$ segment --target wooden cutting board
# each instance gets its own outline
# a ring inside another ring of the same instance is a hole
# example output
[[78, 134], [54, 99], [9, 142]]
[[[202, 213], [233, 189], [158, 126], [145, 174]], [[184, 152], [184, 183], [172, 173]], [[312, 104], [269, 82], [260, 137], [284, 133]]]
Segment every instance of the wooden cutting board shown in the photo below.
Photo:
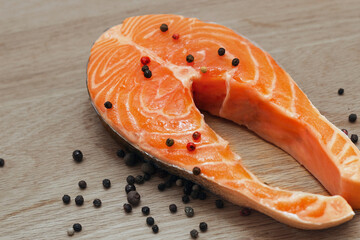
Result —
[[[240, 207], [225, 202], [225, 209], [216, 209], [214, 203], [216, 196], [209, 194], [205, 201], [193, 200], [188, 205], [195, 209], [195, 217], [187, 218], [184, 213], [184, 205], [181, 201], [182, 189], [175, 187], [159, 193], [156, 185], [162, 181], [156, 177], [137, 188], [142, 197], [142, 206], [148, 205], [161, 231], [156, 235], [152, 233], [141, 213], [141, 207], [136, 207], [130, 215], [123, 213], [122, 206], [126, 201], [124, 189], [126, 176], [141, 174], [140, 166], [129, 168], [114, 154], [119, 147], [101, 125], [89, 102], [85, 81], [86, 64], [92, 44], [104, 30], [130, 16], [157, 13], [174, 13], [220, 23], [233, 29], [256, 42], [270, 53], [292, 76], [321, 112], [340, 128], [347, 128], [350, 133], [360, 134], [360, 122], [351, 125], [346, 118], [352, 112], [360, 114], [360, 2], [356, 0], [350, 1], [220, 1], [216, 0], [200, 1], [95, 1], [3, 1], [0, 5], [0, 156], [6, 160], [5, 168], [0, 168], [0, 239], [67, 239], [66, 230], [76, 222], [82, 223], [83, 231], [72, 238], [79, 239], [189, 239], [191, 229], [198, 229], [199, 222], [206, 221], [209, 226], [208, 232], [200, 234], [199, 239], [350, 239], [360, 238], [360, 223], [358, 215], [352, 221], [331, 229], [319, 231], [307, 231], [291, 228], [257, 212], [245, 218], [239, 215]], [[287, 189], [327, 194], [320, 184], [290, 156], [247, 130], [228, 121], [206, 115], [206, 121], [221, 135], [230, 142], [233, 149], [243, 157], [244, 164], [260, 178], [271, 185]], [[78, 193], [85, 197], [85, 204], [81, 207], [75, 206], [74, 201], [68, 206], [63, 205], [61, 198], [65, 194], [69, 194], [73, 200]], [[80, 164], [75, 164], [71, 157], [74, 149], [82, 149], [86, 159]], [[101, 183], [105, 177], [112, 181], [112, 189], [104, 190]], [[99, 210], [92, 206], [93, 198], [100, 198], [104, 204]], [[170, 215], [168, 207], [171, 203], [178, 204], [179, 212]], [[79, 190], [77, 183], [82, 179], [88, 182], [87, 190]], [[337, 90], [341, 87], [345, 88], [345, 94], [338, 97]]]

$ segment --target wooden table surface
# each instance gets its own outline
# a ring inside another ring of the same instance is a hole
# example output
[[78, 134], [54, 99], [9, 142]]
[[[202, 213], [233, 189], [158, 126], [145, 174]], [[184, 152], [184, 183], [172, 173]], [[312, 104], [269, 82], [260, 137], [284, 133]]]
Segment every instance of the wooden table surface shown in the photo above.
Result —
[[[76, 222], [81, 222], [83, 231], [74, 235], [74, 239], [190, 239], [189, 231], [197, 229], [199, 222], [206, 221], [209, 226], [208, 232], [200, 234], [199, 239], [360, 239], [360, 221], [357, 215], [349, 222], [335, 228], [318, 231], [307, 231], [291, 228], [257, 212], [248, 217], [241, 217], [239, 213], [240, 207], [225, 202], [225, 209], [216, 209], [214, 205], [215, 196], [211, 194], [206, 201], [194, 200], [187, 204], [195, 208], [194, 218], [185, 217], [181, 200], [182, 190], [176, 186], [161, 193], [156, 189], [160, 179], [156, 178], [138, 187], [142, 200], [141, 206], [148, 205], [161, 231], [155, 236], [146, 225], [139, 206], [129, 216], [124, 213], [121, 206], [126, 202], [124, 189], [126, 176], [130, 174], [136, 175], [141, 173], [139, 165], [129, 169], [115, 153], [119, 146], [102, 127], [89, 101], [85, 83], [86, 64], [92, 44], [104, 30], [130, 16], [155, 13], [174, 13], [220, 23], [233, 29], [256, 42], [270, 53], [292, 76], [320, 111], [339, 128], [347, 128], [350, 133], [360, 134], [360, 122], [352, 124], [346, 119], [351, 112], [360, 114], [360, 1], [299, 1], [220, 1], [216, 0], [196, 1], [185, 0], [177, 1], [158, 0], [154, 1], [10, 1], [0, 0], [0, 156], [6, 160], [5, 167], [0, 169], [0, 239], [69, 239], [65, 231]], [[206, 115], [206, 120], [218, 133], [231, 142], [231, 147], [243, 157], [244, 164], [260, 178], [271, 185], [287, 189], [327, 194], [323, 187], [289, 155], [245, 129], [227, 121]], [[68, 206], [63, 205], [61, 198], [65, 194], [69, 194], [73, 200], [78, 193], [85, 197], [85, 204], [81, 207], [75, 206], [74, 201]], [[80, 164], [75, 164], [71, 157], [73, 149], [81, 149], [86, 159]], [[104, 190], [101, 183], [103, 178], [109, 178], [113, 184], [110, 190]], [[172, 203], [177, 203], [179, 210], [177, 214], [170, 214], [167, 206]], [[96, 210], [92, 205], [93, 198], [101, 198], [103, 206]], [[77, 183], [82, 179], [88, 182], [87, 190], [79, 190]], [[341, 87], [345, 88], [345, 95], [338, 97], [337, 90]]]

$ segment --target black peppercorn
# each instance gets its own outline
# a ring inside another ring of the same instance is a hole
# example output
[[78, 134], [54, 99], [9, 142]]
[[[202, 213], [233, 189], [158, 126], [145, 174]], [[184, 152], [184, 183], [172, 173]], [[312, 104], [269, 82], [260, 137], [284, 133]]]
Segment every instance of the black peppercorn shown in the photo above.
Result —
[[162, 24], [160, 27], [160, 29], [163, 33], [164, 32], [168, 31], [168, 25], [166, 24]]
[[158, 184], [158, 190], [160, 191], [164, 191], [166, 187], [167, 186], [163, 183], [159, 183], [161, 184]]
[[146, 206], [144, 206], [143, 208], [142, 206], [142, 211], [143, 215], [149, 215], [150, 213], [150, 208]]
[[137, 184], [143, 184], [144, 183], [144, 179], [142, 175], [138, 175], [137, 177], [136, 175], [135, 182]]
[[182, 198], [182, 202], [186, 204], [189, 203], [190, 199], [188, 195], [183, 195]]
[[192, 191], [190, 195], [192, 199], [198, 199], [199, 195], [199, 191]]
[[166, 145], [169, 147], [173, 146], [174, 144], [174, 139], [170, 138], [169, 137], [166, 141]]
[[135, 166], [137, 163], [137, 157], [135, 153], [128, 153], [124, 158], [125, 164], [128, 166]]
[[155, 222], [153, 217], [147, 217], [146, 220], [146, 222], [148, 226], [152, 226], [154, 223]]
[[178, 180], [178, 176], [174, 175], [170, 175], [169, 181], [173, 183], [174, 183]]
[[170, 212], [172, 213], [176, 213], [177, 211], [177, 206], [174, 204], [170, 204], [169, 207]]
[[147, 70], [149, 70], [149, 67], [146, 65], [144, 65], [141, 70], [144, 72]]
[[149, 181], [151, 179], [151, 175], [147, 173], [145, 173], [143, 177], [144, 179], [144, 181]]
[[195, 175], [199, 175], [201, 173], [201, 169], [198, 167], [194, 167], [193, 170], [193, 174]]
[[104, 179], [102, 183], [104, 188], [107, 189], [111, 187], [111, 183], [109, 179]]
[[198, 197], [200, 200], [205, 200], [207, 198], [207, 194], [205, 192], [201, 191], [200, 190]]
[[172, 182], [169, 180], [168, 179], [165, 183], [166, 188], [171, 188], [172, 186]]
[[130, 213], [132, 210], [132, 206], [130, 204], [126, 203], [123, 205], [123, 208], [126, 213]]
[[112, 103], [110, 101], [106, 101], [104, 104], [105, 108], [107, 109], [111, 109], [112, 107]]
[[345, 94], [344, 93], [344, 89], [343, 88], [339, 88], [338, 90], [338, 94], [341, 95]]
[[118, 154], [116, 155], [120, 158], [124, 158], [126, 154], [124, 150], [120, 149], [119, 149], [116, 154]]
[[225, 53], [225, 49], [223, 48], [219, 48], [218, 50], [218, 54], [219, 56], [223, 56]]
[[168, 176], [168, 172], [164, 170], [160, 169], [157, 174], [158, 174], [158, 177], [161, 178], [166, 178]]
[[75, 232], [79, 232], [83, 229], [82, 228], [81, 224], [77, 223], [75, 223], [74, 225], [73, 223], [73, 228]]
[[83, 180], [82, 180], [78, 182], [78, 185], [80, 189], [86, 189], [87, 185], [87, 183]]
[[224, 203], [221, 199], [217, 199], [215, 202], [216, 207], [219, 208], [223, 208], [224, 207]]
[[145, 163], [144, 162], [141, 166], [141, 170], [145, 173], [151, 174], [150, 175], [155, 173], [156, 171], [156, 170], [153, 164], [149, 162]]
[[144, 72], [144, 76], [147, 78], [151, 78], [152, 76], [152, 72], [149, 70], [145, 70]]
[[185, 207], [185, 213], [187, 217], [193, 217], [194, 215], [194, 209], [191, 207]]
[[192, 191], [192, 188], [188, 186], [185, 185], [183, 189], [183, 193], [187, 195], [190, 195]]
[[352, 134], [350, 138], [353, 143], [357, 143], [358, 141], [358, 135], [354, 134]]
[[136, 191], [130, 191], [127, 195], [127, 200], [131, 205], [136, 206], [140, 203], [140, 198], [141, 198], [139, 193]]
[[238, 58], [234, 58], [232, 61], [232, 65], [235, 66], [237, 66], [239, 63], [239, 59]]
[[75, 161], [79, 163], [80, 162], [83, 160], [83, 155], [81, 151], [79, 150], [74, 150], [72, 155], [74, 160]]
[[159, 231], [159, 229], [157, 225], [153, 225], [152, 227], [152, 231], [155, 233], [158, 233]]
[[125, 186], [125, 191], [127, 194], [131, 191], [136, 191], [136, 187], [134, 185], [130, 184], [129, 184]]
[[194, 56], [190, 54], [186, 56], [186, 60], [189, 64], [190, 63], [194, 61]]
[[357, 119], [357, 115], [355, 114], [350, 114], [349, 117], [349, 122], [354, 123]]
[[192, 229], [194, 230], [191, 230], [190, 234], [193, 239], [199, 238], [198, 237], [198, 231], [196, 229]]
[[208, 228], [208, 226], [206, 222], [201, 222], [199, 225], [199, 230], [200, 228], [201, 232], [206, 232]]
[[84, 202], [84, 199], [82, 195], [78, 195], [77, 197], [76, 195], [75, 202], [77, 206], [82, 206]]
[[93, 200], [93, 203], [94, 207], [98, 208], [101, 207], [102, 203], [101, 200], [96, 198], [96, 199]]
[[69, 204], [71, 200], [70, 196], [65, 194], [62, 198], [63, 203], [65, 204]]
[[251, 214], [252, 210], [250, 208], [244, 207], [243, 207], [240, 212], [241, 216], [249, 216]]
[[4, 167], [5, 163], [4, 159], [0, 158], [0, 167]]
[[135, 184], [135, 177], [131, 175], [129, 175], [126, 180], [128, 184], [132, 184], [131, 185]]

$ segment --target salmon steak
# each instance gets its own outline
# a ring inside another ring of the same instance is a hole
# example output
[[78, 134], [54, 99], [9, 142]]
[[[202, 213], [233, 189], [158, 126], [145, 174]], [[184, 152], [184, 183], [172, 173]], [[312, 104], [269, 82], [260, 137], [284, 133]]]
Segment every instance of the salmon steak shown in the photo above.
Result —
[[[269, 54], [227, 27], [177, 15], [147, 15], [127, 18], [122, 24], [110, 28], [99, 37], [92, 47], [87, 69], [87, 86], [91, 102], [104, 124], [119, 140], [124, 141], [153, 161], [173, 173], [196, 182], [214, 193], [235, 204], [255, 209], [283, 223], [302, 229], [321, 229], [338, 225], [351, 219], [354, 215], [352, 208], [360, 208], [360, 151], [345, 134], [321, 115], [287, 72], [283, 70]], [[333, 196], [326, 196], [296, 191], [283, 190], [263, 183], [242, 165], [241, 157], [231, 150], [228, 143], [205, 123], [201, 110], [245, 126], [264, 139], [283, 149], [308, 169]]]

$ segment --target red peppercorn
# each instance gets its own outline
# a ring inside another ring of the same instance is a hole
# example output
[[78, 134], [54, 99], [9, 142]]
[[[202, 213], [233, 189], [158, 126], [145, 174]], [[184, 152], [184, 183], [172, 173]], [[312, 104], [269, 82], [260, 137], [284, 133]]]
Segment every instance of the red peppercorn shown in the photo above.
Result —
[[194, 140], [199, 140], [201, 136], [201, 133], [197, 131], [195, 131], [192, 136]]
[[186, 147], [187, 147], [187, 150], [190, 151], [194, 151], [196, 149], [196, 145], [192, 142], [189, 142]]
[[348, 135], [348, 131], [345, 129], [340, 129], [347, 135]]
[[141, 63], [144, 65], [146, 65], [150, 63], [150, 58], [146, 56], [142, 57], [141, 58]]
[[173, 33], [172, 38], [175, 40], [179, 39], [179, 34], [174, 34]]

